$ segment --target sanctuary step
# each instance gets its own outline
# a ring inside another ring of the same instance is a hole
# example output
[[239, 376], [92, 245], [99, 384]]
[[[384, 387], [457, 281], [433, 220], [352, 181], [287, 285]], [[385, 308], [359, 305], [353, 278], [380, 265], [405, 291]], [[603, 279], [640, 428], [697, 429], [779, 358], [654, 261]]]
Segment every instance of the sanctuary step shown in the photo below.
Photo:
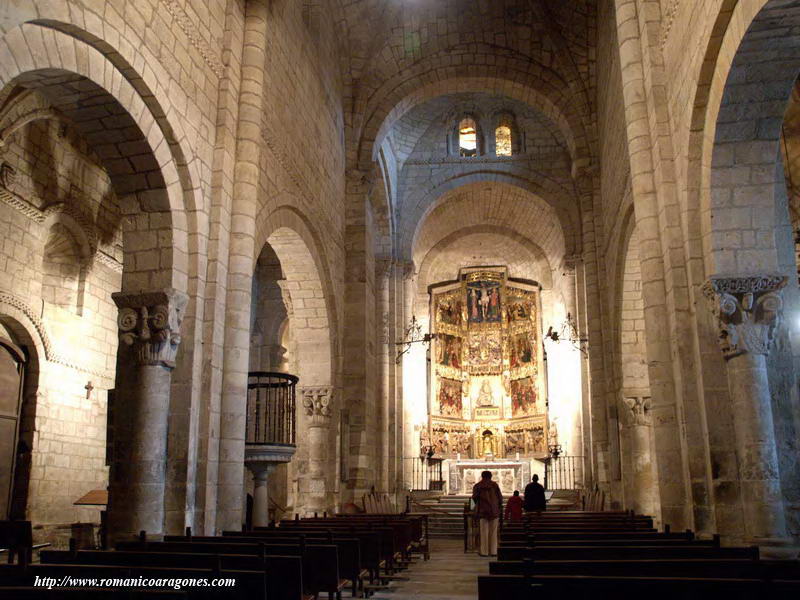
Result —
[[434, 538], [448, 538], [459, 539], [463, 538], [463, 508], [469, 499], [468, 495], [448, 495], [430, 499], [423, 500], [415, 504], [415, 511], [427, 513], [429, 517], [429, 537]]

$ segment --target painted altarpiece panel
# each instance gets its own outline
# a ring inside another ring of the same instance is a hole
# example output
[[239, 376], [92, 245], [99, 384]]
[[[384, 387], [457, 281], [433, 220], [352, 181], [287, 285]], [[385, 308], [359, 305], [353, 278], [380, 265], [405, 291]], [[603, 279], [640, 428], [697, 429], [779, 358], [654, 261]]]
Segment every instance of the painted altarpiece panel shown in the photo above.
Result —
[[458, 280], [430, 286], [430, 314], [434, 337], [431, 348], [429, 423], [425, 436], [440, 456], [459, 455], [466, 458], [507, 457], [520, 456], [534, 457], [546, 455], [547, 413], [545, 390], [538, 284], [509, 279], [506, 267], [481, 267], [460, 269]]

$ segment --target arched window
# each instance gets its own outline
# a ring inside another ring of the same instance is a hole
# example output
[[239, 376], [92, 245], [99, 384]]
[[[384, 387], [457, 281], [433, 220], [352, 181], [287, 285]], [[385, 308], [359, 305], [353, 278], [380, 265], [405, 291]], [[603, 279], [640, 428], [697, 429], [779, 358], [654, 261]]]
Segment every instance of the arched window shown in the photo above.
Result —
[[459, 149], [459, 155], [462, 157], [475, 157], [478, 153], [478, 135], [476, 122], [471, 117], [465, 117], [460, 121], [458, 129]]
[[512, 135], [511, 128], [507, 125], [499, 125], [495, 131], [496, 156], [512, 156]]
[[499, 157], [509, 157], [520, 152], [521, 148], [519, 137], [519, 133], [516, 126], [515, 120], [513, 115], [509, 113], [501, 113], [497, 118], [496, 122], [495, 137], [495, 155]]

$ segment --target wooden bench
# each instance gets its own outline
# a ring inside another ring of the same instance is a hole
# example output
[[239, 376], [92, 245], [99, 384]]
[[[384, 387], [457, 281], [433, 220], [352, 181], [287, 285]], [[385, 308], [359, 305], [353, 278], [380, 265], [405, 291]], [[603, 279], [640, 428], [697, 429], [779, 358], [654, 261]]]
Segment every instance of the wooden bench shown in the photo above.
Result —
[[93, 551], [86, 550], [77, 552], [65, 551], [46, 551], [41, 553], [41, 563], [46, 564], [66, 564], [140, 567], [156, 564], [160, 567], [169, 568], [198, 568], [214, 570], [221, 572], [234, 571], [262, 571], [266, 573], [266, 594], [268, 598], [280, 597], [289, 600], [302, 600], [303, 581], [302, 576], [302, 562], [300, 557], [292, 556], [213, 554], [189, 553], [162, 553], [147, 551]]
[[758, 547], [724, 547], [694, 546], [682, 547], [637, 545], [633, 546], [562, 546], [540, 547], [508, 546], [500, 545], [498, 549], [498, 560], [512, 561], [530, 558], [534, 560], [582, 560], [586, 559], [609, 560], [676, 558], [735, 558], [758, 559]]
[[490, 574], [537, 575], [553, 575], [624, 576], [634, 574], [638, 576], [673, 577], [699, 577], [728, 578], [732, 577], [770, 579], [800, 579], [800, 568], [796, 562], [766, 562], [754, 559], [742, 558], [730, 559], [726, 558], [658, 559], [601, 560], [597, 559], [573, 560], [498, 561], [490, 562]]
[[641, 600], [642, 596], [650, 600], [694, 600], [723, 597], [727, 600], [751, 600], [758, 597], [780, 600], [796, 600], [800, 587], [797, 582], [784, 580], [768, 581], [759, 579], [743, 578], [638, 577], [545, 575], [529, 577], [514, 575], [486, 575], [478, 577], [479, 600], [494, 600], [500, 598], [528, 598], [584, 600], [594, 600], [606, 598], [617, 600]]
[[25, 587], [21, 586], [7, 587], [0, 585], [0, 596], [15, 600], [184, 600], [190, 597], [185, 591], [169, 590], [124, 590], [109, 588], [55, 588], [50, 590], [40, 587]]
[[83, 579], [133, 579], [137, 578], [172, 579], [209, 579], [221, 577], [236, 579], [235, 587], [197, 587], [184, 590], [190, 600], [237, 600], [243, 596], [257, 600], [266, 599], [266, 577], [264, 571], [250, 571], [236, 570], [222, 571], [215, 569], [187, 568], [168, 568], [156, 566], [57, 564], [33, 564], [31, 565], [0, 565], [0, 579], [3, 583], [3, 587], [33, 587], [37, 577], [62, 578], [66, 576]]
[[341, 598], [341, 591], [347, 582], [339, 577], [338, 551], [336, 545], [322, 544], [277, 544], [260, 542], [234, 543], [225, 541], [203, 542], [188, 541], [182, 542], [150, 542], [135, 541], [118, 543], [115, 549], [131, 551], [193, 553], [198, 554], [222, 554], [268, 556], [300, 556], [302, 561], [304, 587], [315, 595], [325, 592], [331, 597]]
[[252, 543], [279, 544], [298, 544], [298, 535], [302, 535], [306, 543], [335, 545], [338, 551], [339, 571], [342, 577], [348, 580], [352, 585], [353, 596], [357, 595], [362, 583], [362, 577], [370, 575], [361, 557], [361, 541], [355, 537], [334, 537], [332, 531], [315, 535], [309, 535], [306, 531], [301, 534], [284, 532], [275, 529], [268, 532], [264, 531], [242, 532], [224, 532], [222, 537], [202, 536], [165, 536], [165, 542]]

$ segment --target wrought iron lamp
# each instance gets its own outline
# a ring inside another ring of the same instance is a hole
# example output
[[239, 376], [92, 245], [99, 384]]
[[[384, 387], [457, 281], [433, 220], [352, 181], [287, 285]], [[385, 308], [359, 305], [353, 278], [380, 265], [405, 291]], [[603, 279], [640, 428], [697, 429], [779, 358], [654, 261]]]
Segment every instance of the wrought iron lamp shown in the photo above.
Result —
[[436, 339], [437, 334], [423, 333], [422, 327], [413, 315], [409, 326], [405, 329], [403, 341], [395, 342], [395, 346], [401, 346], [397, 353], [395, 363], [399, 364], [403, 355], [408, 352], [413, 344], [420, 343], [429, 344], [431, 340]]
[[570, 313], [567, 313], [566, 319], [561, 325], [558, 331], [551, 325], [544, 337], [558, 343], [564, 340], [569, 341], [576, 349], [580, 350], [583, 354], [588, 356], [588, 338], [584, 338], [580, 337], [576, 324]]
[[555, 422], [553, 422], [550, 430], [548, 444], [548, 453], [550, 458], [556, 459], [563, 453], [563, 449], [561, 445], [558, 440], [558, 434], [557, 427]]

